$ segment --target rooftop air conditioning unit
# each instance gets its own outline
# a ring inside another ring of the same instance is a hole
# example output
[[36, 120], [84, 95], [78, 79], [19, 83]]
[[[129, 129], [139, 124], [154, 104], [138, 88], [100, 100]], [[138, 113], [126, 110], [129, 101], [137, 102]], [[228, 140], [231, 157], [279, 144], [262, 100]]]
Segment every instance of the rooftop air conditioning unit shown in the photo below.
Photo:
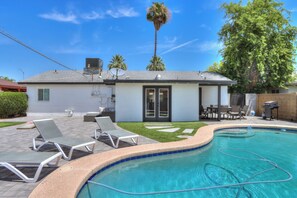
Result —
[[96, 74], [100, 74], [102, 71], [103, 65], [103, 61], [99, 58], [86, 58], [85, 66], [84, 70], [84, 74], [90, 74], [88, 75]]

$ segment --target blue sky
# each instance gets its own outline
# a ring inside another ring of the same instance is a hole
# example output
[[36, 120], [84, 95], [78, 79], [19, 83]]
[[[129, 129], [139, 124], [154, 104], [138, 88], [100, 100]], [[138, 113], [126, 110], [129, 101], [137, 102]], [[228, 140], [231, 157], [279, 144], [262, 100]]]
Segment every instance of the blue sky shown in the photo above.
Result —
[[[72, 68], [76, 70], [83, 70], [86, 57], [97, 57], [103, 59], [105, 71], [113, 55], [120, 54], [125, 58], [129, 70], [144, 70], [153, 54], [154, 44], [154, 25], [146, 20], [146, 10], [153, 2], [146, 0], [87, 0], [64, 1], [58, 0], [28, 0], [24, 1], [12, 0], [1, 0], [0, 7], [0, 28], [14, 36], [30, 46]], [[220, 0], [164, 0], [165, 5], [172, 11], [172, 16], [169, 22], [162, 27], [158, 33], [158, 54], [166, 64], [167, 70], [190, 71], [206, 70], [209, 65], [221, 59], [219, 52], [221, 45], [218, 40], [218, 33], [224, 22], [224, 14], [219, 5], [226, 1]], [[36, 75], [42, 72], [55, 69], [60, 70], [64, 68], [49, 61], [1, 35], [0, 36], [0, 76], [7, 76], [18, 81], [23, 79], [23, 70], [25, 78]], [[297, 0], [284, 0], [285, 7], [292, 12], [292, 24], [297, 26]]]

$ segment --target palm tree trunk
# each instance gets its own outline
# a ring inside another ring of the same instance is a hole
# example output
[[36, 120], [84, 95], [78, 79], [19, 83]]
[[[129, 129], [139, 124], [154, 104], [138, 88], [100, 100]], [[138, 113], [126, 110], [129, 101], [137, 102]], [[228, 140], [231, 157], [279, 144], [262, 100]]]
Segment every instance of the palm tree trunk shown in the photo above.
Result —
[[156, 57], [157, 47], [157, 31], [155, 28], [155, 44], [154, 48], [155, 46], [154, 51], [154, 57]]

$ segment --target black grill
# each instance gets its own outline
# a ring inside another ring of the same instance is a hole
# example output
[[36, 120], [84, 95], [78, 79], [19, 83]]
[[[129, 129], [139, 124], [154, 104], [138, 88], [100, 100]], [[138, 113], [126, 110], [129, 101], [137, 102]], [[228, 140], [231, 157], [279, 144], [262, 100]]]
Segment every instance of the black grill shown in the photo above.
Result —
[[263, 107], [264, 109], [263, 116], [262, 114], [263, 119], [270, 118], [270, 120], [273, 119], [272, 112], [275, 108], [277, 111], [277, 120], [278, 118], [278, 110], [279, 106], [277, 101], [269, 101], [265, 102]]

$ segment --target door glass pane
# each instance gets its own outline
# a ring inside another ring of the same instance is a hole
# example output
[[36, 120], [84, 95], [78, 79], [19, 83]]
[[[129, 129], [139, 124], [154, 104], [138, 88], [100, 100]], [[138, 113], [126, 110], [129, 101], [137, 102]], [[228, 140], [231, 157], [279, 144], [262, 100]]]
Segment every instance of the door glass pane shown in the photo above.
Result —
[[160, 88], [159, 91], [159, 117], [168, 117], [169, 115], [169, 89], [167, 88]]
[[145, 106], [146, 106], [145, 116], [149, 118], [155, 117], [155, 112], [156, 114], [155, 109], [155, 95], [156, 97], [155, 89], [151, 88], [147, 88], [145, 93], [146, 95], [146, 99], [145, 103], [146, 102]]

